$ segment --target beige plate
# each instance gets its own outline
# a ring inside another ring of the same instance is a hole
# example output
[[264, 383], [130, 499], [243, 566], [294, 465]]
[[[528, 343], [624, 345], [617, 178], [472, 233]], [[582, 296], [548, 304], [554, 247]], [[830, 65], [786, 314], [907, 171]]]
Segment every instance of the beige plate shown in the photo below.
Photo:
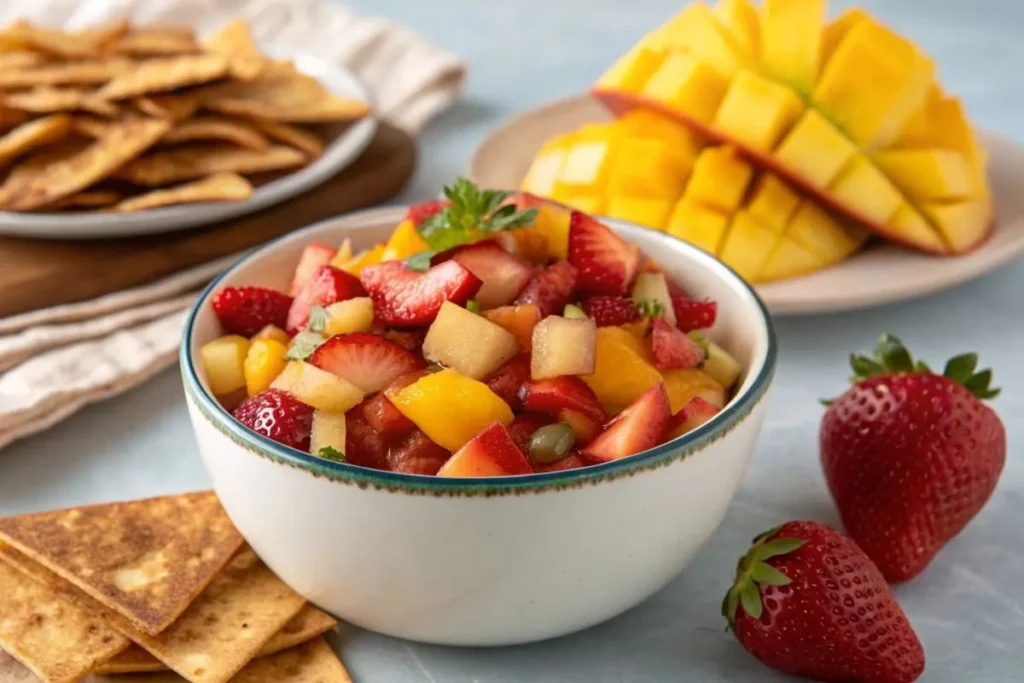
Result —
[[[812, 275], [755, 287], [768, 308], [776, 314], [804, 314], [862, 308], [910, 298], [949, 288], [979, 277], [1007, 263], [1024, 252], [1024, 193], [1020, 192], [1019, 179], [1024, 177], [1024, 149], [1004, 136], [984, 131], [982, 138], [990, 153], [990, 174], [995, 195], [996, 222], [992, 236], [975, 252], [959, 257], [931, 257], [888, 244], [874, 245], [841, 264]], [[517, 189], [536, 152], [544, 141], [557, 134], [570, 131], [585, 123], [607, 120], [610, 116], [600, 105], [584, 94], [541, 106], [525, 112], [494, 130], [475, 151], [470, 164], [469, 177], [480, 185]]]

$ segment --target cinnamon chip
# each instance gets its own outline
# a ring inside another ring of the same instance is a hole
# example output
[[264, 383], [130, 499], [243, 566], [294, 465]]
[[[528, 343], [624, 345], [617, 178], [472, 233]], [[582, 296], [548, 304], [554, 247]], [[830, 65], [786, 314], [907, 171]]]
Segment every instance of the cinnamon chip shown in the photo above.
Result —
[[95, 93], [98, 97], [109, 100], [118, 100], [150, 93], [165, 92], [188, 86], [207, 83], [224, 77], [228, 71], [228, 60], [222, 55], [211, 53], [151, 58], [141, 62], [128, 72], [114, 77]]
[[156, 190], [125, 200], [109, 209], [116, 212], [133, 212], [165, 206], [190, 203], [236, 201], [248, 198], [252, 193], [253, 187], [245, 178], [233, 173], [222, 173], [167, 189]]
[[214, 141], [229, 142], [249, 150], [264, 151], [269, 147], [270, 143], [256, 128], [245, 122], [218, 116], [213, 115], [197, 117], [178, 124], [161, 139], [161, 144], [175, 144], [200, 141]]
[[290, 168], [302, 165], [306, 158], [304, 154], [292, 148], [278, 145], [272, 146], [264, 152], [256, 152], [226, 145], [211, 144], [154, 151], [128, 164], [117, 173], [118, 177], [136, 184], [148, 186], [160, 186], [175, 182], [213, 174], [229, 172], [250, 174]]

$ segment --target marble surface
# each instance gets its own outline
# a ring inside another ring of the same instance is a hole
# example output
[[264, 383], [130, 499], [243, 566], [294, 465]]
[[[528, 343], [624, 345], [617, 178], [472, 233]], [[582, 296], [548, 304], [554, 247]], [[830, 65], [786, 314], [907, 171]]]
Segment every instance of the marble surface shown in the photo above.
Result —
[[[905, 303], [855, 313], [776, 320], [782, 349], [776, 388], [755, 460], [723, 526], [687, 571], [657, 596], [621, 617], [578, 635], [532, 646], [495, 650], [457, 650], [408, 644], [367, 633], [344, 629], [336, 640], [357, 682], [500, 683], [564, 681], [596, 683], [682, 680], [707, 682], [783, 680], [748, 657], [724, 631], [718, 608], [736, 557], [755, 533], [789, 519], [807, 518], [838, 524], [817, 463], [816, 431], [821, 412], [817, 399], [840, 391], [847, 377], [846, 360], [849, 350], [869, 350], [880, 331], [900, 334], [919, 355], [936, 363], [958, 351], [977, 350], [1006, 392], [994, 404], [1008, 422], [1010, 457], [998, 490], [988, 506], [958, 539], [953, 540], [921, 578], [895, 590], [924, 643], [929, 662], [923, 681], [989, 683], [1018, 680], [1024, 657], [1019, 645], [1024, 626], [1024, 595], [1019, 576], [1024, 563], [1024, 532], [1019, 520], [1024, 500], [1024, 466], [1017, 447], [1024, 439], [1024, 362], [1021, 358], [1024, 318], [1019, 292], [1024, 283], [1024, 260], [956, 290]], [[644, 32], [677, 10], [681, 3], [668, 0], [506, 0], [500, 3], [459, 0], [353, 0], [350, 5], [406, 23], [467, 58], [473, 67], [463, 103], [439, 119], [424, 135], [420, 168], [402, 200], [423, 199], [463, 170], [472, 149], [489, 128], [518, 110], [580, 90]], [[208, 486], [188, 424], [176, 368], [125, 396], [86, 409], [49, 432], [13, 445], [0, 454], [0, 514], [182, 491]], [[962, 94], [977, 122], [1024, 142], [1024, 94], [1018, 71], [1024, 63], [1024, 6], [1013, 0], [966, 3], [956, 0], [871, 0], [867, 7], [915, 38], [936, 57], [947, 89]]]

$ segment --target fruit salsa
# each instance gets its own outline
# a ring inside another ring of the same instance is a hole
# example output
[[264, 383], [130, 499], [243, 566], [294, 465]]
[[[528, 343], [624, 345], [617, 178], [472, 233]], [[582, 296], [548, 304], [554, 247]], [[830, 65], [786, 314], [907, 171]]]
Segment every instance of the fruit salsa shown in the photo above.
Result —
[[304, 247], [288, 293], [252, 286], [220, 288], [209, 300], [226, 334], [202, 347], [200, 355], [210, 390], [241, 424], [273, 440], [320, 457], [380, 470], [452, 477], [503, 476], [572, 469], [619, 459], [650, 449], [700, 426], [721, 410], [742, 369], [735, 359], [700, 332], [716, 322], [716, 302], [695, 298], [631, 244], [591, 216], [530, 195], [484, 190], [461, 178], [444, 191], [447, 198], [412, 206], [386, 242], [355, 254], [348, 239], [339, 247], [314, 242]]

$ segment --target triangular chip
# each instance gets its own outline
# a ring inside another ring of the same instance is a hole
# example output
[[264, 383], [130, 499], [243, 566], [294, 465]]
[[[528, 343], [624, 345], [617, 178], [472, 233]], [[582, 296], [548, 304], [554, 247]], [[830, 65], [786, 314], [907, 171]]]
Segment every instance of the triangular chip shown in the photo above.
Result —
[[125, 649], [129, 644], [129, 640], [102, 622], [56, 594], [44, 585], [0, 562], [0, 646], [47, 683], [70, 683], [78, 680], [95, 666]]
[[252, 118], [251, 123], [260, 131], [272, 139], [298, 149], [311, 157], [318, 157], [323, 153], [324, 147], [322, 139], [312, 131], [287, 123], [265, 119]]
[[29, 120], [29, 116], [26, 112], [5, 106], [0, 101], [0, 132], [6, 132]]
[[219, 79], [228, 74], [228, 61], [224, 56], [212, 53], [151, 58], [137, 63], [131, 71], [114, 77], [95, 93], [101, 99], [114, 100], [154, 93], [171, 91], [183, 87], [206, 83]]
[[141, 56], [168, 55], [175, 55], [196, 52], [198, 48], [191, 30], [185, 27], [165, 26], [138, 28], [112, 42], [106, 49], [107, 53]]
[[108, 58], [85, 61], [38, 65], [32, 68], [0, 69], [0, 88], [14, 89], [48, 85], [52, 86], [73, 84], [80, 85], [105, 83], [113, 77], [132, 69], [134, 63], [124, 58]]
[[180, 123], [170, 130], [161, 140], [161, 144], [176, 144], [200, 141], [219, 141], [231, 143], [243, 148], [258, 151], [265, 151], [271, 143], [257, 130], [246, 122], [214, 115], [196, 117]]
[[71, 120], [67, 115], [59, 114], [34, 120], [24, 124], [12, 130], [0, 137], [0, 166], [32, 149], [58, 140], [66, 136], [71, 130]]
[[266, 59], [259, 50], [246, 22], [235, 20], [226, 24], [219, 30], [204, 41], [203, 46], [208, 51], [221, 54], [228, 58], [231, 76], [242, 81], [251, 81], [261, 74], [266, 64]]
[[141, 112], [155, 117], [169, 119], [175, 122], [190, 118], [200, 106], [197, 98], [186, 94], [172, 93], [170, 94], [160, 94], [140, 97], [133, 100], [133, 105]]
[[34, 113], [49, 113], [82, 110], [109, 117], [116, 117], [120, 110], [115, 104], [97, 97], [93, 91], [71, 87], [58, 88], [47, 86], [40, 86], [24, 91], [3, 95], [3, 105], [12, 108]]
[[197, 493], [91, 506], [0, 519], [0, 538], [86, 593], [100, 603], [123, 616], [144, 633], [157, 634], [166, 629], [210, 582], [242, 544], [242, 539], [212, 492]]
[[[265, 657], [309, 641], [336, 627], [338, 622], [328, 614], [311, 605], [307, 605], [262, 647], [256, 657]], [[105, 674], [148, 673], [166, 671], [166, 666], [138, 645], [133, 645], [94, 669], [95, 673]], [[5, 680], [0, 675], [0, 683]]]
[[128, 164], [117, 172], [117, 177], [137, 184], [156, 187], [171, 183], [219, 173], [256, 173], [290, 168], [303, 165], [307, 160], [305, 155], [290, 147], [275, 145], [263, 152], [256, 152], [227, 145], [209, 144], [154, 151]]
[[207, 202], [240, 201], [252, 195], [253, 187], [249, 181], [235, 173], [221, 173], [200, 180], [182, 184], [171, 188], [155, 190], [138, 196], [129, 198], [110, 208], [112, 212], [132, 212], [179, 204]]
[[124, 19], [118, 19], [107, 24], [75, 32], [66, 32], [55, 29], [33, 25], [25, 21], [16, 22], [4, 30], [1, 42], [16, 49], [31, 48], [65, 58], [78, 58], [98, 55], [104, 46], [125, 33], [129, 28], [129, 22]]
[[46, 56], [38, 52], [30, 50], [13, 50], [5, 52], [0, 51], [0, 71], [4, 70], [25, 69], [43, 64], [48, 61]]
[[50, 212], [73, 209], [91, 209], [109, 207], [123, 199], [123, 193], [112, 189], [90, 189], [63, 198], [53, 203], [39, 208], [44, 212]]

